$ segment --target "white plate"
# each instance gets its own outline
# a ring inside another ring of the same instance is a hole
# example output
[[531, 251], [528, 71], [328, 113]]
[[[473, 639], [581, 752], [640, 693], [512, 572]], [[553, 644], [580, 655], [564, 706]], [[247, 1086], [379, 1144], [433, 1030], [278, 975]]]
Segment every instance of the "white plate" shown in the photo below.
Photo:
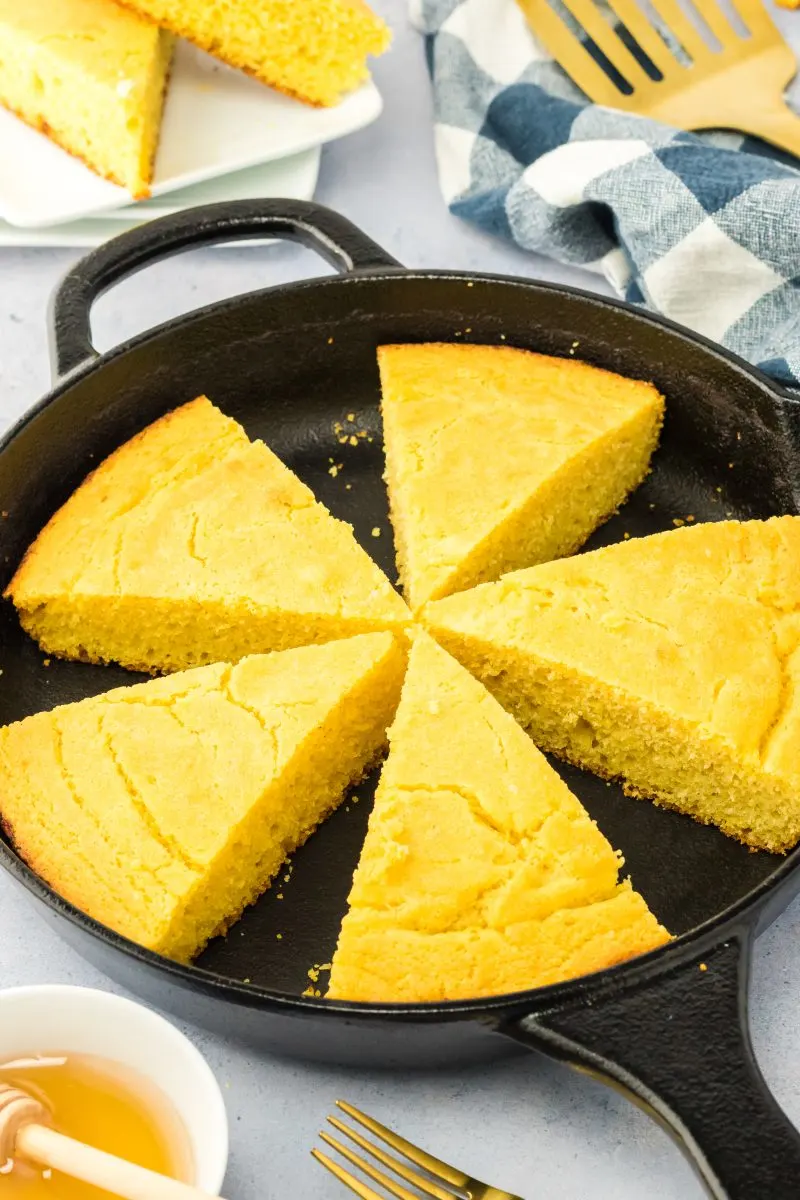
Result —
[[[301, 104], [216, 61], [186, 43], [178, 44], [167, 101], [152, 193], [154, 198], [237, 170], [280, 159], [358, 130], [376, 119], [382, 109], [381, 97], [371, 81], [334, 108], [320, 109]], [[67, 223], [130, 205], [132, 197], [124, 190], [99, 178], [82, 164], [9, 113], [0, 110], [0, 218], [13, 225], [30, 229]]]
[[194, 206], [218, 201], [270, 197], [309, 199], [313, 197], [318, 177], [321, 154], [320, 148], [316, 147], [278, 162], [254, 167], [171, 193], [168, 201], [153, 200], [100, 214], [95, 218], [35, 229], [25, 229], [0, 221], [0, 247], [94, 247], [114, 236], [148, 220]]

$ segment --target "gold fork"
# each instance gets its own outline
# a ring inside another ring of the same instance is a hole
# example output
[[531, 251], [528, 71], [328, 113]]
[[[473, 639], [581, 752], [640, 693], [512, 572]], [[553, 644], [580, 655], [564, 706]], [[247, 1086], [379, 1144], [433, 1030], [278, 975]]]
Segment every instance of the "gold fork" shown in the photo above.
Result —
[[688, 130], [720, 128], [734, 129], [757, 136], [793, 154], [800, 155], [800, 118], [784, 103], [783, 90], [797, 72], [797, 61], [760, 0], [730, 0], [748, 34], [740, 34], [716, 0], [694, 0], [694, 6], [719, 49], [711, 43], [678, 0], [648, 0], [648, 7], [682, 49], [689, 62], [680, 62], [642, 4], [634, 0], [608, 0], [609, 9], [651, 63], [658, 78], [652, 78], [593, 0], [562, 0], [565, 8], [631, 91], [627, 94], [598, 63], [547, 0], [517, 0], [533, 31], [561, 67], [594, 103], [642, 115]]
[[[439, 1200], [521, 1200], [521, 1198], [483, 1183], [437, 1159], [414, 1145], [348, 1103], [337, 1101], [337, 1106], [348, 1116], [404, 1158], [399, 1160], [334, 1116], [327, 1118], [333, 1127], [398, 1178], [394, 1178], [323, 1130], [320, 1135], [324, 1142], [392, 1196], [402, 1200], [420, 1200], [420, 1194]], [[323, 1152], [315, 1148], [311, 1154], [362, 1200], [385, 1200], [385, 1196], [357, 1178]], [[400, 1180], [412, 1185], [415, 1191], [409, 1190]]]

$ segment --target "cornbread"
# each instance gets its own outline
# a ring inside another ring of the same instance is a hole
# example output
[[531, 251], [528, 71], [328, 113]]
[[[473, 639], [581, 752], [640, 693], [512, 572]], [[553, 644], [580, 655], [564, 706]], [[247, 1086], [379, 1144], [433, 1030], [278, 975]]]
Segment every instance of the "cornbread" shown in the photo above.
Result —
[[380, 54], [389, 46], [390, 30], [362, 0], [123, 0], [130, 8], [237, 68], [243, 69], [264, 83], [314, 105], [332, 106], [369, 77], [367, 57]]
[[410, 614], [384, 575], [358, 545], [349, 526], [334, 519], [297, 477], [261, 442], [251, 443], [242, 428], [202, 397], [163, 417], [116, 451], [77, 490], [38, 536], [7, 589], [24, 627], [46, 651], [67, 658], [109, 662], [147, 671], [171, 671], [215, 661], [235, 661], [250, 653], [284, 649], [380, 629], [401, 630]]
[[766, 521], [724, 522], [682, 528], [512, 574], [497, 582], [429, 605], [424, 616], [430, 629], [530, 732], [537, 745], [605, 777], [623, 779], [627, 791], [689, 814], [756, 848], [784, 852], [800, 839], [800, 518], [787, 516]]
[[148, 195], [159, 134], [164, 96], [173, 48], [173, 38], [139, 16], [118, 7], [112, 0], [0, 0], [0, 102], [104, 177], [128, 189], [137, 200]]
[[405, 654], [391, 634], [385, 633], [248, 658], [235, 666], [217, 664], [115, 691], [36, 715], [0, 730], [0, 817], [16, 847], [32, 868], [66, 899], [116, 931], [150, 949], [181, 961], [192, 959], [214, 933], [223, 931], [262, 893], [285, 859], [340, 802], [346, 788], [370, 766], [381, 748], [399, 697]]
[[575, 797], [510, 716], [485, 689], [425, 634], [415, 639], [375, 803], [331, 971], [329, 997], [374, 1002], [425, 1002], [477, 997], [529, 989], [598, 970], [663, 944], [669, 937], [628, 882], [618, 882], [621, 861]]
[[383, 347], [379, 350], [387, 479], [401, 579], [408, 602], [415, 611], [425, 602], [497, 578], [505, 572], [572, 553], [644, 478], [658, 438], [664, 412], [664, 400], [651, 384], [630, 380], [571, 359], [553, 358], [503, 346], [427, 344]]

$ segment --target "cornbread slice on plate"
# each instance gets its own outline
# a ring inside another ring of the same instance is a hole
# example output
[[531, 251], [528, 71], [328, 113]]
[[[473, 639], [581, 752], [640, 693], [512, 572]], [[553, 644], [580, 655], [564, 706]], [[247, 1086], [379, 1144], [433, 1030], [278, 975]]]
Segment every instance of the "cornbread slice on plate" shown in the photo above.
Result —
[[663, 399], [653, 385], [624, 378], [571, 359], [554, 358], [504, 346], [426, 344], [385, 346], [379, 350], [387, 478], [401, 579], [411, 607], [498, 577], [503, 573], [574, 552], [644, 478], [659, 435], [664, 409]]
[[137, 199], [148, 196], [158, 140], [165, 92], [174, 43], [173, 37], [138, 15], [122, 9], [110, 0], [0, 0], [0, 103], [86, 163], [96, 173], [124, 187]]
[[251, 443], [242, 428], [202, 397], [161, 418], [109, 457], [78, 489], [39, 535], [7, 589], [25, 629], [49, 652], [67, 658], [119, 663], [135, 670], [168, 671], [377, 630], [402, 630], [410, 614], [384, 575], [357, 543], [349, 526], [334, 519], [297, 477], [261, 442]]
[[511, 574], [498, 582], [429, 605], [424, 614], [428, 627], [530, 732], [537, 745], [602, 776], [623, 779], [626, 790], [684, 812], [754, 847], [782, 853], [800, 839], [800, 518], [787, 516], [766, 521], [724, 522], [682, 528]]
[[603, 968], [664, 944], [669, 936], [628, 882], [619, 883], [620, 859], [575, 797], [520, 728], [483, 687], [425, 634], [415, 639], [373, 811], [331, 970], [329, 997], [376, 1002], [423, 1002], [470, 998], [534, 988]]
[[379, 753], [399, 698], [406, 653], [391, 634], [383, 633], [249, 658], [234, 666], [217, 664], [111, 692], [36, 715], [0, 730], [0, 819], [23, 858], [62, 896], [112, 929], [161, 954], [183, 961], [195, 956], [212, 935], [227, 928], [264, 890], [288, 856], [340, 802], [347, 787], [369, 768]]
[[246, 0], [123, 0], [127, 6], [237, 68], [241, 68], [264, 83], [314, 105], [332, 106], [369, 77], [367, 57], [381, 54], [388, 46], [391, 34], [384, 22], [361, 0]]

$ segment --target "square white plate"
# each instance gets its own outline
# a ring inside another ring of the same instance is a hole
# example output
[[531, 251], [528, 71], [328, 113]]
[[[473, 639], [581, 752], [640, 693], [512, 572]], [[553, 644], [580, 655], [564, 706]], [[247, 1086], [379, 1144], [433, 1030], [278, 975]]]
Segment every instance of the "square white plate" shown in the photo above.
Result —
[[[268, 88], [242, 73], [231, 69], [182, 41], [177, 47], [163, 123], [152, 194], [156, 198], [230, 172], [287, 157], [355, 131], [375, 120], [382, 110], [381, 96], [372, 82], [345, 98], [338, 107], [323, 109], [310, 107]], [[130, 205], [130, 194], [93, 174], [88, 168], [6, 111], [0, 110], [0, 218], [11, 224], [30, 229], [67, 223]]]
[[198, 205], [217, 201], [271, 197], [313, 199], [319, 172], [321, 148], [315, 147], [301, 153], [279, 161], [254, 167], [173, 192], [162, 200], [152, 200], [101, 213], [94, 218], [34, 229], [25, 229], [0, 221], [0, 247], [93, 247], [148, 220]]

